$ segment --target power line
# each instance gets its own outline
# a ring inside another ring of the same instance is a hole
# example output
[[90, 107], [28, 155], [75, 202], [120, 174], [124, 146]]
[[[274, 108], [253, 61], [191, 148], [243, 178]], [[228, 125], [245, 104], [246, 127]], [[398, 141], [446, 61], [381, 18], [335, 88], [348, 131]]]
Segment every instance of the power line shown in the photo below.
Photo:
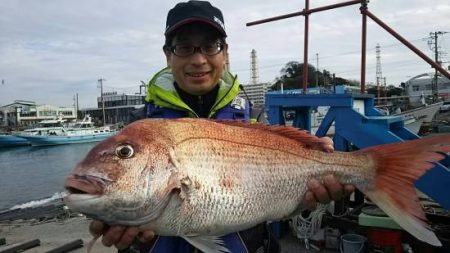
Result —
[[[287, 62], [292, 61], [297, 61], [299, 60], [290, 59], [286, 59], [282, 62], [263, 65], [259, 65], [257, 69], [269, 69], [275, 67], [283, 67]], [[320, 56], [320, 59], [334, 58], [346, 55], [354, 54], [358, 54], [362, 51], [358, 50], [354, 50], [356, 51], [350, 51], [337, 54], [331, 55]], [[401, 43], [393, 43], [391, 44], [384, 45], [381, 47], [385, 48], [394, 47], [404, 45]], [[247, 71], [251, 71], [251, 69], [247, 68], [243, 68], [234, 70], [235, 72], [239, 71], [240, 72]], [[408, 42], [412, 42], [423, 41], [429, 38], [420, 38], [418, 39], [411, 40]], [[376, 46], [374, 47], [367, 49], [369, 50], [376, 50]], [[309, 58], [315, 57], [315, 55], [311, 55], [313, 56], [309, 56]]]

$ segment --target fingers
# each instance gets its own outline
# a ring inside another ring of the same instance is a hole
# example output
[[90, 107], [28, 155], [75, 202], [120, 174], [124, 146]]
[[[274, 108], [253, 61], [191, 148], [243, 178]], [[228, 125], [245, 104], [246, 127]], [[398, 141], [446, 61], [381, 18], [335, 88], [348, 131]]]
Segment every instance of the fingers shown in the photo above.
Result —
[[138, 238], [141, 242], [146, 243], [146, 242], [150, 242], [155, 236], [154, 232], [151, 230], [143, 230], [145, 231], [141, 231], [138, 235]]
[[346, 196], [350, 196], [350, 194], [351, 194], [356, 190], [355, 186], [347, 184], [345, 185], [344, 186], [344, 193]]
[[117, 249], [121, 250], [126, 248], [130, 246], [134, 239], [135, 238], [136, 238], [139, 232], [139, 229], [136, 227], [127, 227], [123, 233], [119, 240], [115, 245]]
[[130, 246], [133, 241], [136, 237], [143, 242], [147, 242], [152, 240], [155, 235], [152, 230], [146, 230], [140, 231], [138, 227], [112, 226], [110, 227], [99, 221], [95, 220], [90, 223], [89, 230], [92, 235], [96, 237], [103, 235], [102, 240], [102, 244], [108, 247], [115, 245], [117, 249], [121, 250], [126, 248]]
[[90, 234], [94, 237], [98, 237], [102, 235], [105, 227], [104, 223], [103, 223], [99, 221], [95, 220], [91, 222], [89, 226], [89, 230]]
[[326, 152], [330, 153], [334, 152], [334, 144], [333, 140], [329, 137], [326, 136], [319, 139], [323, 141], [322, 146], [323, 151]]
[[311, 179], [308, 183], [307, 185], [309, 190], [313, 193], [316, 200], [321, 203], [326, 203], [330, 202], [330, 197], [327, 190], [324, 185], [320, 184], [316, 179]]
[[119, 242], [126, 229], [127, 228], [123, 226], [119, 226], [115, 225], [117, 226], [112, 226], [104, 233], [102, 238], [102, 242], [105, 246], [109, 247], [116, 244], [118, 242]]
[[305, 195], [303, 203], [306, 209], [313, 211], [312, 210], [316, 209], [317, 205], [317, 201], [314, 195], [311, 191], [308, 191]]
[[333, 200], [340, 200], [345, 195], [349, 195], [356, 190], [353, 185], [344, 185], [340, 183], [331, 175], [328, 175], [323, 178], [323, 185], [315, 179], [311, 179], [307, 184], [309, 191], [305, 195], [304, 200], [304, 206], [310, 210], [314, 210], [318, 202], [325, 204]]
[[332, 175], [328, 175], [324, 177], [324, 185], [329, 195], [328, 197], [332, 199], [330, 200], [339, 200], [342, 198], [344, 189], [344, 186], [337, 181]]

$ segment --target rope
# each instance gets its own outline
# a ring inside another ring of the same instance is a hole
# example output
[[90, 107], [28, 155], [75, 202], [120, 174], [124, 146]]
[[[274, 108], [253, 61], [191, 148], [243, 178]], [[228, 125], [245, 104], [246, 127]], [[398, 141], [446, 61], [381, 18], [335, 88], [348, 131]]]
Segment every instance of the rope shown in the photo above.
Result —
[[322, 204], [318, 204], [316, 209], [310, 213], [308, 217], [304, 217], [301, 215], [296, 216], [292, 218], [293, 229], [296, 234], [297, 238], [302, 239], [311, 239], [314, 235], [321, 227], [322, 219], [329, 205]]

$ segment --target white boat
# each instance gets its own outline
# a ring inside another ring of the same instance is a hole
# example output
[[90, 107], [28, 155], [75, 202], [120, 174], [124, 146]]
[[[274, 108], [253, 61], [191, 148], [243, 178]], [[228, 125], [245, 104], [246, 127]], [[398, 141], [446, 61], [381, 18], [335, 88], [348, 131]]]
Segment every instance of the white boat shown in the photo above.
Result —
[[404, 117], [403, 115], [404, 126], [409, 129], [409, 130], [415, 134], [418, 134], [422, 125], [424, 121], [424, 118], [420, 119], [415, 118], [413, 115], [405, 115]]
[[427, 105], [425, 105], [406, 111], [394, 115], [399, 115], [405, 117], [412, 116], [418, 120], [422, 120], [422, 122], [428, 123], [432, 121], [437, 112], [439, 111], [440, 107], [443, 103], [444, 102], [438, 102], [433, 104]]
[[64, 128], [64, 124], [66, 124], [66, 119], [61, 118], [63, 117], [60, 117], [56, 118], [47, 120], [43, 120], [37, 123], [35, 127], [21, 131], [13, 135], [20, 137], [25, 136], [43, 135], [56, 134], [57, 134], [61, 133]]
[[33, 127], [22, 131], [5, 134], [0, 134], [0, 147], [5, 148], [7, 147], [24, 146], [32, 144], [26, 139], [22, 136], [24, 136], [47, 135], [51, 133], [58, 134], [56, 133], [61, 133], [64, 128], [64, 123], [67, 121], [61, 117], [53, 118], [54, 119], [43, 120], [39, 122]]
[[109, 127], [95, 127], [90, 116], [88, 114], [82, 121], [78, 122], [71, 126], [63, 129], [61, 132], [51, 132], [47, 134], [35, 135], [31, 135], [27, 136], [23, 135], [21, 137], [26, 139], [30, 142], [32, 146], [39, 146], [54, 145], [69, 144], [78, 143], [95, 142], [103, 140], [115, 134], [117, 132]]

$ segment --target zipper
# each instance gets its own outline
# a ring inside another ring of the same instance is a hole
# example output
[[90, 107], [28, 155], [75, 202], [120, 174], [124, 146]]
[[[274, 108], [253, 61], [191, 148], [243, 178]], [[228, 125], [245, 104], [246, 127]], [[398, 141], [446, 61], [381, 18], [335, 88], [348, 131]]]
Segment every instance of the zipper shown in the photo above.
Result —
[[210, 118], [210, 115], [211, 113], [218, 104], [231, 92], [231, 90], [234, 86], [237, 76], [238, 75], [234, 75], [233, 78], [232, 84], [231, 86], [222, 98], [214, 104], [211, 108], [211, 109], [208, 114], [208, 118]]
[[[191, 113], [197, 118], [201, 118], [194, 112], [196, 111], [194, 111], [189, 107], [186, 108], [182, 107], [180, 108], [185, 109], [186, 109]], [[171, 102], [164, 99], [159, 96], [158, 97], [159, 99], [163, 101], [169, 103], [167, 104], [172, 104]]]

